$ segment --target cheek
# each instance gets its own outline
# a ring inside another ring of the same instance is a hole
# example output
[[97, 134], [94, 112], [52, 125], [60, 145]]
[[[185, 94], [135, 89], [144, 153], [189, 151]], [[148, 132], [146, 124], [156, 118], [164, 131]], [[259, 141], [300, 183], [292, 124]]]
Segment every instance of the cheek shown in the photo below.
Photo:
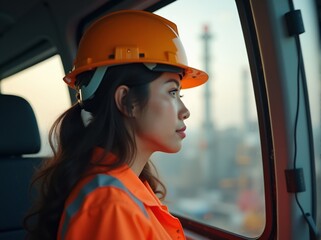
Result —
[[167, 128], [172, 128], [174, 127], [172, 126], [176, 124], [177, 116], [177, 105], [170, 101], [154, 101], [156, 102], [151, 102], [147, 107], [148, 110], [142, 115], [142, 127], [148, 128], [152, 128], [157, 131], [164, 131], [166, 127]]
[[151, 112], [151, 114], [154, 119], [158, 122], [162, 121], [164, 125], [169, 124], [177, 119], [177, 103], [176, 105], [174, 101], [163, 101], [165, 102], [160, 102], [151, 107], [152, 114]]

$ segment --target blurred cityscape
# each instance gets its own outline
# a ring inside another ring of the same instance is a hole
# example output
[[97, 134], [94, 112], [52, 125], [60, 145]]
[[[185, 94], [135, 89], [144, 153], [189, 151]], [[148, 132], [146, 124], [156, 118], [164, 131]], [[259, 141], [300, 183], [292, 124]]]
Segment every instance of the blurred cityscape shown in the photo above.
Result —
[[211, 84], [215, 84], [215, 79], [211, 79], [210, 65], [211, 60], [210, 51], [212, 37], [206, 25], [202, 37], [204, 45], [204, 68], [210, 77], [204, 90], [204, 99], [200, 99], [200, 107], [204, 107], [204, 117], [198, 128], [188, 130], [187, 137], [183, 142], [183, 149], [178, 153], [174, 155], [158, 153], [152, 156], [161, 178], [167, 186], [168, 194], [165, 202], [174, 213], [192, 218], [203, 223], [247, 236], [256, 237], [264, 231], [265, 221], [264, 185], [259, 129], [257, 119], [250, 119], [250, 113], [254, 110], [249, 107], [254, 105], [249, 102], [254, 101], [253, 94], [249, 92], [251, 82], [249, 78], [248, 69], [243, 70], [240, 75], [242, 99], [235, 103], [235, 108], [242, 108], [242, 124], [222, 129], [217, 128], [215, 120], [225, 115], [224, 111], [216, 114], [212, 97], [213, 92]]
[[[153, 156], [153, 161], [157, 167], [161, 178], [165, 182], [168, 192], [166, 203], [173, 212], [190, 217], [204, 223], [248, 236], [257, 236], [264, 230], [265, 222], [263, 172], [259, 134], [257, 123], [251, 122], [247, 131], [237, 128], [230, 128], [223, 130], [213, 130], [210, 132], [203, 129], [196, 129], [188, 133], [188, 137], [184, 141], [182, 150], [176, 154], [166, 154], [158, 153]], [[212, 137], [209, 139], [203, 139], [207, 135]]]

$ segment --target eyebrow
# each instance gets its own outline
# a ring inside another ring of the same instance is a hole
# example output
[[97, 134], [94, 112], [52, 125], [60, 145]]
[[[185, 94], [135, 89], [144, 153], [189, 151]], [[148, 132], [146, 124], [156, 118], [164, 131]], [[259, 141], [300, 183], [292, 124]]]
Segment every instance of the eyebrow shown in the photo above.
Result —
[[172, 78], [168, 80], [165, 82], [165, 84], [168, 83], [174, 82], [177, 86], [177, 87], [181, 89], [181, 85], [179, 80], [173, 79]]

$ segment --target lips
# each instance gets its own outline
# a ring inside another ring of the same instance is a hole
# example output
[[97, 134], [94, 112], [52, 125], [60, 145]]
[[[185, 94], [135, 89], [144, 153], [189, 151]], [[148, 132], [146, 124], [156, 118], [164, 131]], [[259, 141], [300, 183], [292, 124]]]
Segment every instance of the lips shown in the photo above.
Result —
[[182, 139], [186, 137], [186, 132], [185, 134], [186, 126], [185, 126], [177, 130], [176, 131], [176, 132]]

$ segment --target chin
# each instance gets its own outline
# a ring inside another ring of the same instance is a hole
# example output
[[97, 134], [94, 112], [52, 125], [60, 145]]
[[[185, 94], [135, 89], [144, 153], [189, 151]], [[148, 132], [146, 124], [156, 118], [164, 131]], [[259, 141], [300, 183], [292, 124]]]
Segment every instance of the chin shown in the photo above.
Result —
[[180, 144], [179, 146], [175, 146], [175, 147], [172, 146], [165, 149], [164, 148], [162, 152], [169, 153], [176, 153], [180, 151], [182, 146]]

